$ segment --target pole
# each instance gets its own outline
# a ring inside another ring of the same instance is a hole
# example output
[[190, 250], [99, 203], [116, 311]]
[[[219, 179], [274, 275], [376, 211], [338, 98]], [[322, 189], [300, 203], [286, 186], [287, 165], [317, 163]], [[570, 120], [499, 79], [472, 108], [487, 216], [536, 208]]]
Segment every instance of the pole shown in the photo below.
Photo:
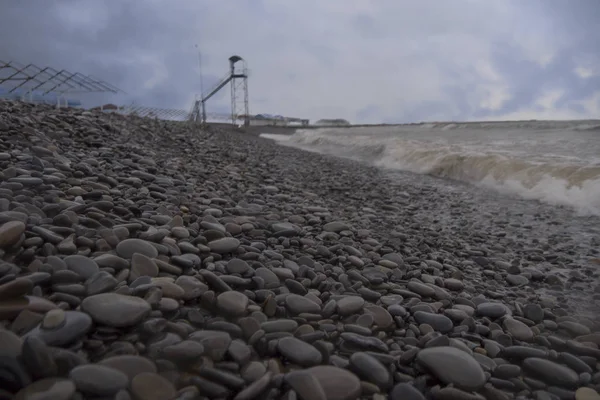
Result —
[[201, 109], [202, 115], [201, 117], [203, 126], [206, 122], [206, 114], [204, 101], [203, 97], [204, 93], [203, 81], [202, 66], [202, 62], [200, 49], [199, 48], [197, 43], [195, 46], [198, 52], [198, 62], [200, 78], [200, 95]]

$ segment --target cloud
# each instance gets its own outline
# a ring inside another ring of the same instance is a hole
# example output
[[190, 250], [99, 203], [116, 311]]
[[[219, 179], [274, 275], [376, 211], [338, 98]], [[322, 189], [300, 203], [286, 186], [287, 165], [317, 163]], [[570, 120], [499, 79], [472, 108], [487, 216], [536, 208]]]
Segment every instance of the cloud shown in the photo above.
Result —
[[[305, 0], [299, 3], [268, 0], [213, 1], [209, 0], [133, 0], [125, 2], [101, 2], [90, 0], [30, 0], [4, 3], [0, 19], [0, 59], [68, 69], [100, 77], [128, 92], [117, 101], [172, 108], [189, 108], [200, 87], [196, 43], [201, 50], [205, 89], [214, 85], [227, 73], [227, 58], [234, 53], [244, 57], [250, 69], [249, 90], [251, 112], [310, 118], [345, 118], [355, 122], [404, 122], [439, 120], [508, 119], [520, 116], [585, 118], [598, 117], [596, 97], [600, 91], [600, 61], [595, 40], [600, 30], [593, 15], [598, 15], [600, 4], [595, 0], [568, 2], [557, 0], [471, 0], [435, 1], [381, 0], [374, 2], [359, 0]], [[208, 102], [209, 112], [229, 112], [229, 91], [223, 91]], [[105, 101], [105, 97], [97, 96], [95, 101]]]

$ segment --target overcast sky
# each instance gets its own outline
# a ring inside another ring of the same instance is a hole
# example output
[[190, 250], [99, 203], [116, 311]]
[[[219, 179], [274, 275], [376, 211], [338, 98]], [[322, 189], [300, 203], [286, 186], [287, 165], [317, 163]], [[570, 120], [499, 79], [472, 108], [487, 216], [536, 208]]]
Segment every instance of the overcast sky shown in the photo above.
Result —
[[[209, 88], [227, 73], [229, 55], [240, 54], [250, 67], [249, 92], [251, 113], [266, 113], [305, 118], [345, 118], [353, 122], [408, 122], [442, 120], [600, 118], [600, 0], [162, 0], [0, 0], [0, 60], [63, 68], [99, 77], [129, 93], [121, 98], [102, 98], [98, 101], [130, 102], [151, 106], [189, 109], [196, 94], [200, 92], [197, 45], [202, 50], [204, 86]], [[209, 112], [229, 112], [229, 89], [207, 103]]]

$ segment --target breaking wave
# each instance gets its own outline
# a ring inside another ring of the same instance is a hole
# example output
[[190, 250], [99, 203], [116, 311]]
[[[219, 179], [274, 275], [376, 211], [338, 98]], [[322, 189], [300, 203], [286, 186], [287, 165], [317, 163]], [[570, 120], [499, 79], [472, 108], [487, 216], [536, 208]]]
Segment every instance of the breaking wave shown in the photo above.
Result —
[[[347, 157], [366, 162], [382, 168], [407, 171], [484, 186], [505, 193], [515, 194], [527, 199], [534, 199], [557, 205], [572, 206], [584, 214], [600, 214], [600, 160], [577, 158], [577, 151], [568, 154], [564, 152], [536, 154], [533, 150], [539, 148], [539, 136], [524, 134], [519, 135], [517, 140], [506, 139], [502, 131], [495, 132], [496, 140], [471, 141], [465, 140], [438, 140], [447, 131], [470, 127], [470, 123], [454, 124], [424, 124], [412, 128], [411, 134], [403, 134], [390, 128], [379, 129], [379, 133], [367, 133], [363, 130], [325, 128], [299, 130], [284, 139], [270, 134], [270, 139], [283, 140], [282, 144], [333, 155]], [[598, 125], [581, 125], [570, 125], [570, 132], [583, 131], [597, 135]], [[435, 140], [425, 140], [419, 136], [418, 130], [425, 130], [425, 137], [436, 130]], [[562, 149], [569, 147], [563, 135], [553, 145]], [[479, 130], [493, 124], [484, 123], [478, 126]], [[599, 142], [600, 137], [593, 137]]]

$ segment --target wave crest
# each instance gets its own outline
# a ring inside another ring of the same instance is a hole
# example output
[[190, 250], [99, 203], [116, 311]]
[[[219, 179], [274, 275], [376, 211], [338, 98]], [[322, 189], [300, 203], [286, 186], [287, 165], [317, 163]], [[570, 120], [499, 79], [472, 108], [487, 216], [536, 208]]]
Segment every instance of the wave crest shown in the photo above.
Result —
[[[299, 130], [284, 143], [314, 151], [361, 160], [383, 168], [401, 170], [471, 183], [495, 189], [501, 192], [516, 194], [527, 199], [537, 199], [548, 203], [573, 206], [583, 213], [600, 214], [600, 165], [580, 162], [574, 157], [568, 158], [550, 157], [546, 159], [530, 158], [517, 152], [501, 151], [492, 145], [475, 150], [467, 146], [407, 139], [398, 136], [383, 136], [371, 134], [350, 134], [332, 129]], [[447, 124], [437, 129], [456, 129], [456, 124]], [[598, 126], [588, 125], [584, 130], [598, 130]], [[573, 127], [576, 131], [585, 127]]]

